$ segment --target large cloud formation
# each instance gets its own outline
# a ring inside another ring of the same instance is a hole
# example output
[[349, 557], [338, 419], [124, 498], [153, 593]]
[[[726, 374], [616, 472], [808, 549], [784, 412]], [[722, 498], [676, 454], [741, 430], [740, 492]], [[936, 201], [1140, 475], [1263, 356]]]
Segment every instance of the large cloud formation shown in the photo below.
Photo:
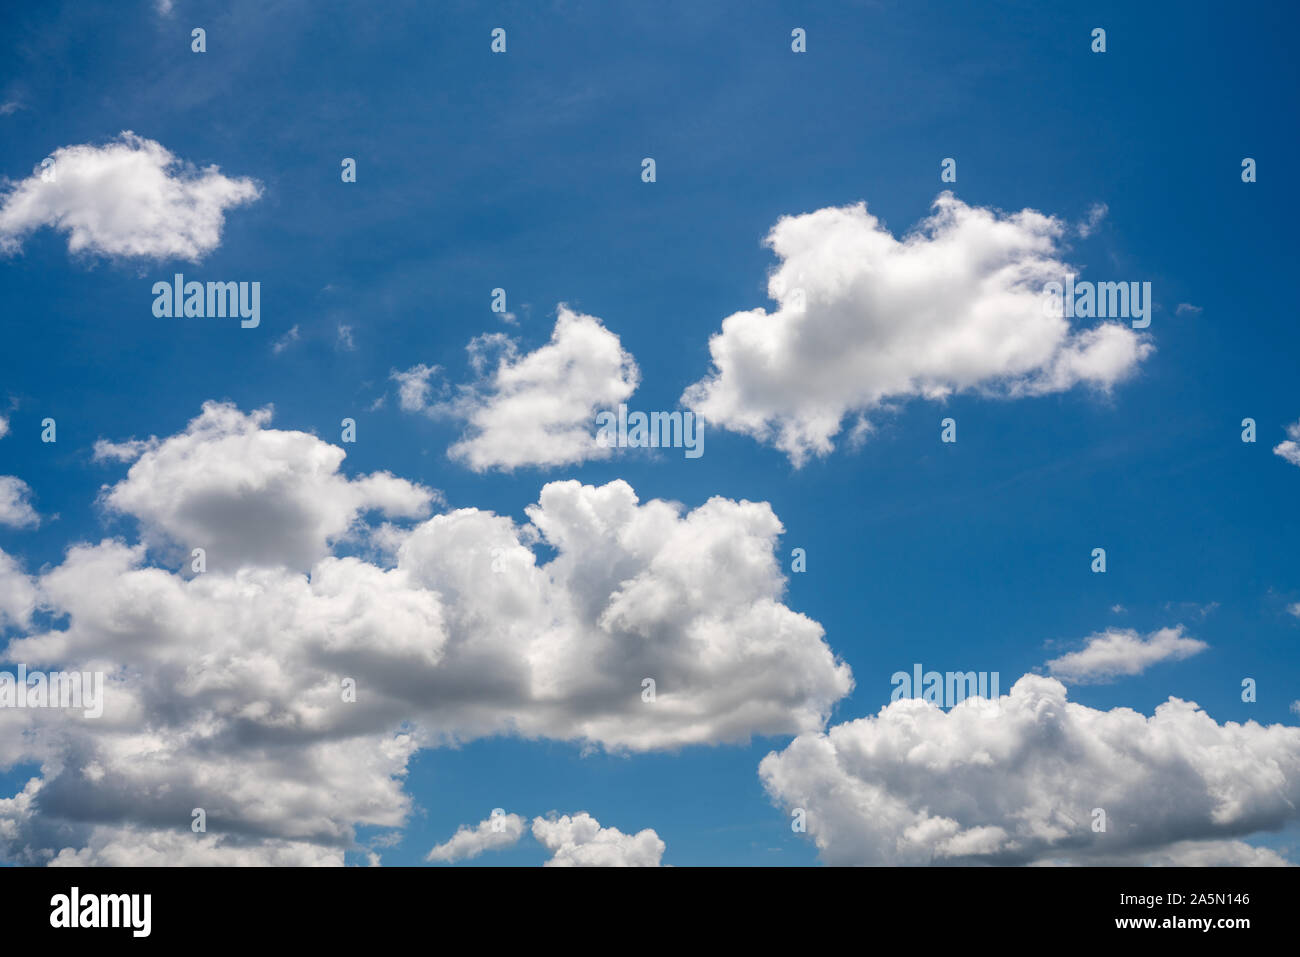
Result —
[[26, 179], [11, 184], [0, 200], [0, 252], [16, 253], [27, 235], [45, 225], [67, 233], [69, 252], [109, 256], [196, 261], [219, 246], [226, 210], [255, 201], [262, 191], [253, 179], [225, 177], [214, 165], [200, 170], [180, 160], [158, 142], [125, 131], [104, 146], [76, 145], [56, 149], [45, 166]]
[[855, 435], [871, 430], [867, 414], [893, 401], [916, 397], [936, 399], [967, 391], [1011, 397], [1060, 392], [1080, 384], [1106, 390], [1130, 374], [1154, 347], [1122, 323], [1091, 321], [1079, 329], [1045, 307], [1043, 286], [1074, 271], [1058, 258], [1057, 244], [1066, 227], [1058, 220], [1029, 209], [1012, 215], [966, 205], [946, 191], [935, 200], [933, 214], [900, 241], [860, 204], [781, 218], [765, 240], [781, 261], [769, 280], [769, 294], [779, 305], [772, 314], [761, 308], [731, 314], [709, 342], [713, 366], [708, 376], [687, 389], [681, 401], [711, 422], [774, 444], [799, 466], [811, 456], [828, 454], [847, 414], [858, 413]]
[[[692, 510], [664, 501], [641, 502], [624, 481], [593, 488], [571, 481], [547, 484], [524, 521], [465, 507], [411, 525], [366, 526], [367, 508], [409, 516], [431, 501], [433, 493], [389, 475], [344, 477], [341, 450], [309, 434], [269, 429], [265, 414], [210, 403], [185, 431], [148, 445], [125, 478], [102, 495], [108, 507], [138, 521], [144, 540], [75, 544], [60, 563], [31, 576], [0, 554], [0, 615], [16, 633], [2, 657], [35, 668], [105, 672], [103, 717], [56, 709], [0, 709], [0, 766], [38, 762], [42, 771], [22, 793], [0, 804], [0, 856], [26, 863], [183, 860], [340, 862], [360, 826], [400, 828], [412, 808], [402, 778], [416, 749], [485, 735], [514, 734], [637, 751], [817, 730], [852, 685], [850, 671], [826, 646], [820, 625], [782, 604], [785, 581], [774, 552], [782, 526], [767, 504], [714, 498]], [[170, 569], [154, 562], [153, 540], [189, 546], [207, 542], [215, 559], [196, 575], [185, 552]], [[207, 834], [189, 831], [194, 808], [205, 809]], [[361, 542], [361, 555], [336, 553], [334, 542]]]
[[[788, 809], [804, 808], [807, 828], [825, 862], [833, 864], [1222, 863], [1280, 863], [1278, 856], [1233, 839], [1295, 820], [1300, 799], [1300, 728], [1216, 722], [1193, 703], [1171, 698], [1148, 717], [1127, 708], [1100, 711], [1067, 701], [1066, 688], [1055, 679], [1027, 674], [999, 699], [970, 698], [946, 712], [920, 699], [903, 699], [882, 709], [879, 714], [803, 735], [762, 761], [759, 775], [773, 799]], [[1105, 811], [1105, 831], [1093, 830], [1095, 808]]]

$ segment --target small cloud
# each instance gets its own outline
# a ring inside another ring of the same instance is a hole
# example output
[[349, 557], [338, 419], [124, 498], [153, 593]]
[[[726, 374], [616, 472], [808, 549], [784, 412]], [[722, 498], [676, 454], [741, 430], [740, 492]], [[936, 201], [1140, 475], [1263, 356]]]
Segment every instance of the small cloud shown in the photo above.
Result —
[[398, 383], [399, 391], [399, 406], [404, 412], [421, 412], [429, 406], [432, 389], [430, 383], [431, 377], [440, 370], [438, 366], [419, 364], [403, 372], [393, 371], [390, 378]]
[[1203, 620], [1220, 607], [1220, 603], [1215, 601], [1204, 604], [1193, 602], [1166, 602], [1163, 607], [1166, 611], [1172, 612], [1182, 617], [1194, 617]]
[[155, 435], [146, 440], [132, 439], [119, 443], [104, 439], [98, 439], [93, 448], [92, 459], [96, 462], [133, 462], [143, 454], [158, 447], [159, 441]]
[[1300, 700], [1296, 700], [1291, 703], [1290, 708], [1290, 712], [1300, 715]]
[[1202, 313], [1203, 308], [1189, 303], [1179, 303], [1175, 311], [1177, 316], [1188, 315], [1198, 315]]
[[877, 426], [862, 415], [858, 415], [853, 425], [849, 431], [846, 443], [850, 449], [856, 450], [862, 448], [870, 437], [877, 431]]
[[1116, 604], [1111, 606], [1111, 612], [1117, 614], [1121, 614], [1126, 612], [1126, 608], [1120, 604]]
[[25, 108], [19, 101], [7, 101], [0, 104], [0, 116], [9, 115], [14, 113], [21, 109]]
[[1103, 203], [1095, 203], [1089, 210], [1086, 220], [1077, 224], [1077, 231], [1081, 238], [1086, 238], [1093, 234], [1108, 213], [1108, 206]]
[[1287, 611], [1292, 615], [1300, 619], [1300, 602], [1296, 602], [1288, 606]]
[[1133, 629], [1109, 629], [1090, 637], [1083, 649], [1046, 662], [1051, 675], [1069, 683], [1082, 684], [1104, 683], [1120, 677], [1139, 675], [1156, 663], [1186, 659], [1209, 648], [1205, 642], [1185, 636], [1180, 625], [1172, 628], [1163, 628], [1143, 638]]
[[452, 862], [474, 858], [487, 851], [503, 849], [517, 844], [525, 831], [526, 821], [518, 814], [495, 813], [473, 827], [461, 826], [452, 838], [430, 850], [426, 857], [428, 861]]
[[338, 327], [338, 333], [337, 344], [339, 348], [345, 351], [355, 351], [356, 347], [353, 335], [353, 326], [340, 323]]
[[547, 818], [535, 817], [532, 824], [532, 833], [535, 839], [554, 854], [543, 866], [556, 867], [659, 867], [666, 846], [653, 829], [646, 828], [633, 835], [624, 833], [614, 827], [604, 827], [586, 811], [571, 815], [556, 816], [553, 811]]
[[18, 528], [39, 525], [41, 520], [29, 501], [31, 489], [24, 481], [12, 476], [0, 476], [0, 524]]
[[273, 344], [272, 349], [273, 353], [278, 355], [300, 338], [300, 331], [299, 326], [295, 324], [292, 328]]
[[1288, 439], [1274, 447], [1273, 452], [1293, 465], [1300, 466], [1300, 421], [1287, 426], [1286, 431]]

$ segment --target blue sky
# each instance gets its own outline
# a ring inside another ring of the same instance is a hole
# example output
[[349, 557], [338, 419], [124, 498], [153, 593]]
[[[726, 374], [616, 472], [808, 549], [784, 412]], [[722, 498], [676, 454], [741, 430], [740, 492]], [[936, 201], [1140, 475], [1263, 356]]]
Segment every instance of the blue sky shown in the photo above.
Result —
[[[0, 443], [0, 471], [29, 485], [40, 527], [0, 528], [0, 546], [30, 573], [60, 563], [72, 543], [138, 537], [135, 520], [105, 508], [99, 492], [126, 477], [127, 463], [92, 461], [94, 442], [180, 434], [209, 399], [274, 410], [273, 426], [337, 443], [341, 418], [356, 418], [358, 435], [340, 471], [351, 478], [381, 471], [442, 491], [446, 510], [472, 506], [521, 521], [547, 481], [628, 482], [640, 497], [700, 506], [713, 496], [768, 503], [785, 528], [775, 552], [789, 578], [784, 605], [816, 621], [856, 685], [833, 705], [832, 725], [873, 715], [890, 702], [893, 672], [926, 667], [1000, 672], [1002, 690], [1105, 629], [1183, 629], [1209, 648], [1106, 683], [1070, 685], [1068, 699], [1093, 709], [1131, 708], [1147, 715], [1171, 696], [1196, 702], [1216, 721], [1295, 725], [1299, 683], [1298, 468], [1272, 451], [1299, 416], [1296, 327], [1286, 279], [1297, 255], [1284, 166], [1294, 153], [1294, 11], [1207, 4], [737, 4], [203, 3], [177, 0], [169, 14], [146, 2], [9, 5], [0, 50], [0, 172], [14, 185], [61, 146], [105, 143], [128, 129], [189, 162], [260, 183], [260, 199], [226, 211], [219, 244], [195, 261], [71, 253], [59, 228], [33, 229], [0, 265], [5, 341], [0, 390], [10, 432]], [[710, 370], [709, 340], [733, 312], [773, 307], [765, 284], [777, 258], [761, 242], [779, 218], [862, 202], [896, 237], [914, 229], [944, 188], [970, 207], [1037, 211], [1075, 225], [1101, 204], [1107, 212], [1087, 237], [1067, 230], [1058, 253], [1087, 279], [1151, 281], [1156, 306], [1147, 335], [1155, 350], [1108, 392], [1080, 386], [1012, 400], [963, 391], [942, 400], [906, 396], [869, 413], [875, 433], [797, 467], [783, 451], [740, 432], [706, 425], [705, 455], [692, 461], [673, 451], [559, 465], [475, 471], [447, 456], [466, 422], [400, 410], [392, 373], [429, 363], [448, 387], [474, 379], [465, 345], [481, 334], [506, 333], [528, 354], [550, 339], [559, 303], [600, 319], [641, 370], [631, 407], [668, 410]], [[421, 864], [430, 848], [499, 807], [526, 817], [582, 811], [627, 833], [654, 828], [668, 864], [804, 865], [827, 859], [759, 780], [758, 762], [791, 743], [788, 734], [630, 753], [498, 734], [415, 754], [404, 783], [414, 809], [384, 864]], [[188, 278], [261, 281], [261, 325], [154, 318], [150, 286], [178, 271]], [[547, 851], [528, 840], [467, 863], [537, 864]], [[1278, 832], [1235, 835], [1296, 859], [1294, 817]], [[40, 765], [29, 756], [0, 773], [0, 798], [15, 795]], [[505, 324], [488, 306], [501, 286], [518, 321]], [[491, 28], [507, 29], [507, 53], [489, 52]], [[357, 159], [357, 183], [340, 182], [341, 158]], [[958, 442], [941, 444], [939, 421], [957, 420]], [[58, 420], [58, 443], [39, 441], [44, 417]], [[1258, 182], [1241, 182], [1242, 157], [1258, 160]], [[789, 572], [793, 547], [807, 549], [807, 572]], [[1107, 573], [1090, 572], [1092, 548], [1107, 549]], [[957, 182], [940, 182], [942, 158], [957, 158]], [[207, 52], [190, 52], [191, 28], [206, 29]], [[1106, 28], [1107, 52], [1090, 52], [1092, 28]], [[790, 51], [792, 28], [807, 30], [807, 53]], [[1258, 701], [1241, 701], [1243, 677], [1258, 679]], [[1257, 421], [1258, 442], [1241, 442], [1242, 418]], [[641, 158], [656, 159], [657, 182], [642, 182]], [[358, 827], [358, 843], [393, 829]]]

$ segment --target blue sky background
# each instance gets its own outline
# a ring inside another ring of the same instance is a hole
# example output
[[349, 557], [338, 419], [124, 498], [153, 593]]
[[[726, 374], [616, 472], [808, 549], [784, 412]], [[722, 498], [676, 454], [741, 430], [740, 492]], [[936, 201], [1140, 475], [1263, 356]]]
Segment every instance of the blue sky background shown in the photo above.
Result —
[[[1171, 694], [1198, 702], [1217, 720], [1296, 723], [1287, 706], [1300, 696], [1300, 620], [1285, 609], [1300, 598], [1300, 472], [1270, 451], [1299, 413], [1292, 184], [1295, 8], [1194, 3], [731, 3], [178, 3], [168, 19], [146, 2], [6, 4], [0, 34], [0, 100], [23, 104], [0, 120], [0, 174], [22, 179], [53, 149], [135, 131], [188, 160], [263, 183], [262, 200], [228, 213], [221, 246], [201, 263], [121, 264], [70, 258], [63, 235], [43, 229], [0, 266], [0, 401], [11, 406], [0, 471], [26, 480], [46, 521], [38, 531], [0, 528], [0, 546], [35, 568], [58, 561], [68, 544], [134, 530], [96, 507], [95, 493], [126, 467], [91, 463], [93, 441], [179, 432], [208, 398], [275, 408], [274, 425], [337, 439], [343, 416], [359, 422], [344, 468], [351, 475], [382, 469], [443, 490], [451, 507], [474, 505], [520, 518], [546, 480], [629, 481], [642, 499], [670, 498], [694, 507], [713, 495], [769, 501], [787, 529], [781, 549], [807, 548], [808, 573], [791, 576], [787, 605], [819, 621], [857, 680], [833, 720], [872, 714], [890, 699], [890, 674], [918, 662], [940, 670], [1000, 671], [1004, 694], [1016, 678], [1107, 625], [1149, 630], [1182, 623], [1209, 651], [1108, 685], [1071, 688], [1072, 701], [1149, 712]], [[861, 200], [899, 236], [928, 213], [944, 156], [958, 159], [957, 196], [968, 203], [1082, 219], [1095, 202], [1110, 207], [1101, 228], [1066, 251], [1086, 279], [1150, 280], [1158, 305], [1150, 329], [1157, 351], [1108, 401], [1083, 390], [1012, 402], [969, 397], [904, 404], [865, 445], [795, 469], [779, 451], [713, 428], [699, 460], [629, 455], [577, 467], [477, 475], [445, 457], [461, 427], [398, 411], [389, 372], [439, 363], [453, 383], [470, 377], [464, 345], [482, 332], [514, 332], [529, 351], [549, 339], [558, 302], [601, 318], [635, 357], [643, 375], [632, 407], [667, 410], [708, 368], [707, 340], [729, 313], [767, 305], [765, 234], [778, 217]], [[495, 739], [417, 756], [407, 782], [420, 810], [384, 863], [420, 863], [430, 847], [499, 806], [524, 815], [583, 809], [624, 832], [654, 827], [672, 864], [812, 864], [817, 855], [761, 790], [757, 761], [787, 739], [638, 756], [584, 755], [572, 744]], [[155, 320], [150, 285], [180, 270], [187, 278], [261, 280], [262, 326]], [[471, 863], [537, 863], [545, 851], [528, 841]], [[519, 327], [504, 326], [488, 309], [493, 287], [505, 287]], [[508, 55], [489, 54], [489, 31], [508, 29]], [[939, 443], [941, 417], [957, 418], [959, 442]], [[57, 418], [59, 443], [40, 443], [40, 420]], [[277, 355], [271, 345], [297, 324], [302, 340]], [[807, 29], [808, 54], [790, 53], [790, 29]], [[1089, 52], [1092, 27], [1107, 28], [1108, 53]], [[339, 161], [357, 158], [358, 183], [340, 183]], [[190, 53], [191, 27], [207, 29], [207, 54]], [[1090, 573], [1090, 550], [1107, 549], [1108, 573]], [[1244, 156], [1258, 159], [1259, 182], [1240, 182]], [[1257, 704], [1239, 700], [1245, 676], [1259, 680]], [[1239, 441], [1244, 416], [1258, 421], [1258, 443]], [[1289, 832], [1256, 840], [1285, 851], [1297, 842]], [[658, 182], [641, 182], [641, 157], [656, 158]], [[0, 774], [7, 798], [31, 769]]]

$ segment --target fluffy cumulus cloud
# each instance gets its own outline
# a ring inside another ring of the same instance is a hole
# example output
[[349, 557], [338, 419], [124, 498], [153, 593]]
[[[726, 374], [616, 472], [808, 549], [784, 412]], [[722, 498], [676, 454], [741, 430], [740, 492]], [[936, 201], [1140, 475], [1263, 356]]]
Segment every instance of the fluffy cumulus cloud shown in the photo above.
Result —
[[[785, 750], [769, 754], [760, 765], [760, 777], [773, 799], [788, 809], [805, 808], [807, 828], [825, 862], [833, 864], [1028, 863], [1280, 863], [1275, 854], [1250, 847], [1236, 839], [1295, 820], [1300, 802], [1300, 727], [1216, 722], [1193, 703], [1171, 698], [1149, 717], [1123, 707], [1103, 712], [1068, 701], [1065, 686], [1053, 678], [1026, 675], [998, 700], [968, 699], [947, 712], [919, 699], [904, 699], [883, 708], [879, 714], [799, 736]], [[1094, 808], [1105, 811], [1105, 832], [1093, 831]]]
[[31, 490], [25, 482], [13, 476], [0, 476], [0, 526], [22, 527], [39, 525], [39, 516], [30, 503]]
[[382, 472], [350, 480], [338, 472], [345, 455], [342, 449], [307, 433], [263, 428], [272, 416], [269, 408], [246, 414], [229, 404], [207, 403], [185, 432], [162, 442], [96, 444], [96, 454], [100, 459], [139, 455], [125, 479], [108, 491], [103, 500], [110, 509], [139, 518], [149, 544], [170, 543], [190, 549], [204, 547], [208, 560], [232, 568], [244, 565], [285, 565], [304, 569], [327, 554], [331, 545], [353, 531], [364, 512], [377, 511], [392, 517], [422, 517], [437, 496], [428, 489]]
[[1273, 448], [1274, 453], [1293, 465], [1300, 466], [1300, 421], [1287, 426], [1286, 431], [1288, 438]]
[[[620, 339], [594, 317], [578, 314], [561, 305], [550, 342], [530, 353], [520, 354], [514, 341], [500, 333], [477, 337], [469, 347], [472, 362], [480, 377], [477, 382], [461, 388], [456, 399], [432, 407], [431, 412], [465, 420], [467, 433], [448, 450], [451, 457], [476, 471], [571, 464], [609, 456], [612, 452], [596, 442], [595, 413], [616, 408], [637, 388], [639, 372], [632, 356], [621, 347]], [[423, 408], [429, 397], [429, 366], [418, 366], [404, 373], [396, 373], [403, 410]]]
[[1182, 660], [1202, 652], [1209, 647], [1205, 642], [1186, 636], [1182, 625], [1170, 628], [1163, 628], [1144, 637], [1132, 629], [1109, 629], [1090, 637], [1082, 649], [1048, 661], [1046, 665], [1052, 675], [1068, 683], [1083, 684], [1107, 682], [1116, 678], [1140, 674], [1149, 667], [1162, 662]]
[[658, 867], [666, 846], [653, 829], [644, 829], [634, 835], [625, 834], [613, 827], [604, 827], [588, 813], [582, 812], [576, 815], [533, 819], [532, 830], [534, 838], [551, 852], [553, 856], [543, 865], [550, 867]]
[[34, 583], [23, 574], [20, 564], [10, 555], [0, 549], [0, 630], [7, 625], [18, 627], [26, 627], [37, 607], [38, 594]]
[[1080, 385], [1106, 390], [1132, 373], [1153, 346], [1123, 323], [1080, 319], [1078, 326], [1047, 308], [1043, 287], [1072, 271], [1057, 255], [1064, 224], [1030, 209], [1011, 215], [966, 205], [947, 192], [935, 199], [933, 214], [904, 239], [897, 239], [861, 204], [781, 218], [765, 241], [781, 261], [769, 280], [769, 296], [779, 304], [773, 313], [760, 308], [730, 315], [710, 341], [712, 368], [708, 376], [687, 389], [682, 401], [711, 422], [777, 445], [796, 464], [830, 452], [847, 416], [856, 414], [855, 435], [871, 430], [870, 412], [910, 396], [937, 399], [965, 391], [1013, 398], [1059, 392]]
[[[30, 503], [31, 490], [27, 484], [17, 477], [0, 475], [0, 526], [20, 527], [39, 525], [39, 517]], [[0, 438], [4, 437], [9, 430], [8, 420], [0, 415]]]
[[475, 858], [487, 851], [498, 850], [517, 844], [525, 831], [526, 823], [522, 817], [516, 814], [501, 813], [492, 815], [474, 827], [460, 827], [450, 840], [434, 847], [425, 858], [429, 861], [450, 862]]
[[[853, 687], [849, 669], [832, 654], [817, 623], [783, 605], [784, 578], [774, 552], [781, 525], [767, 504], [714, 498], [691, 510], [663, 501], [642, 502], [623, 481], [595, 488], [568, 481], [546, 485], [523, 522], [472, 507], [382, 525], [382, 535], [367, 535], [369, 514], [414, 515], [430, 503], [431, 493], [391, 476], [344, 476], [341, 450], [307, 433], [272, 429], [267, 414], [211, 404], [183, 431], [153, 444], [101, 498], [123, 526], [139, 528], [140, 539], [75, 543], [58, 563], [33, 572], [6, 555], [0, 563], [0, 622], [12, 635], [1, 657], [35, 668], [104, 672], [103, 716], [95, 720], [74, 709], [0, 709], [0, 768], [33, 762], [42, 769], [23, 792], [0, 803], [0, 857], [27, 863], [179, 860], [340, 862], [360, 827], [401, 828], [411, 809], [402, 781], [415, 750], [498, 733], [565, 740], [621, 751], [745, 741], [754, 734], [793, 734], [822, 728], [832, 706]], [[154, 540], [209, 547], [207, 571], [196, 575], [187, 559], [159, 565]], [[367, 541], [362, 557], [334, 548], [347, 532]], [[189, 831], [194, 807], [206, 810], [206, 837]], [[657, 682], [654, 701], [643, 700], [644, 678]]]
[[[546, 484], [522, 528], [508, 518], [475, 509], [462, 509], [434, 517], [411, 532], [397, 550], [397, 571], [409, 575], [415, 587], [440, 594], [445, 640], [439, 665], [428, 673], [425, 700], [437, 726], [473, 735], [513, 730], [533, 737], [576, 738], [636, 750], [747, 739], [751, 735], [821, 727], [832, 704], [852, 688], [850, 672], [827, 648], [820, 625], [782, 604], [784, 580], [773, 551], [782, 526], [767, 504], [714, 498], [691, 511], [664, 501], [639, 502], [632, 488], [620, 480], [597, 488], [570, 481]], [[554, 558], [539, 565], [533, 543], [555, 549]], [[654, 701], [643, 700], [643, 680], [655, 681]]]
[[78, 145], [57, 149], [47, 164], [25, 179], [8, 185], [0, 199], [0, 252], [16, 253], [27, 235], [45, 225], [67, 233], [69, 252], [109, 256], [197, 261], [220, 245], [226, 210], [257, 200], [261, 191], [257, 183], [247, 178], [228, 178], [213, 165], [199, 170], [175, 157], [161, 143], [126, 132], [102, 146]]
[[[560, 816], [552, 812], [549, 816], [533, 818], [531, 834], [552, 856], [543, 864], [549, 867], [658, 867], [666, 846], [653, 829], [645, 829], [632, 836], [612, 827], [604, 827], [587, 812]], [[452, 862], [474, 858], [486, 851], [497, 850], [516, 845], [524, 834], [527, 824], [521, 816], [503, 813], [492, 816], [473, 827], [462, 826], [450, 840], [434, 847], [425, 859], [432, 861]]]

